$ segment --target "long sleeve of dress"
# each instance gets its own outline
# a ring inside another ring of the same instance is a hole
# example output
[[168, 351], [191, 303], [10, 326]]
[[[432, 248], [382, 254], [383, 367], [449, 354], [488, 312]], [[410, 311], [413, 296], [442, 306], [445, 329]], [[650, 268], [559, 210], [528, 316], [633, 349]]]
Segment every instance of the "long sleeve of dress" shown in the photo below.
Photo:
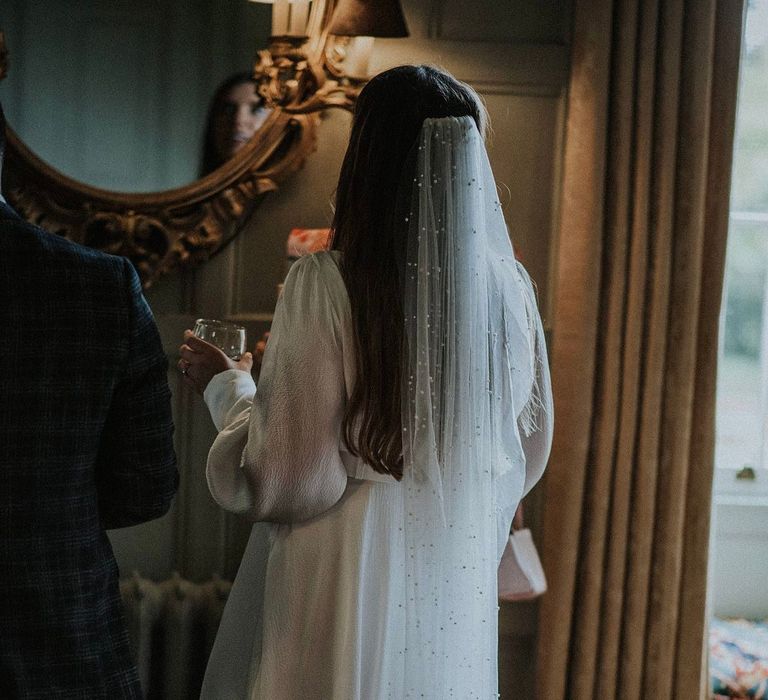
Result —
[[[542, 412], [540, 428], [527, 436], [520, 430], [521, 441], [526, 460], [526, 467], [525, 484], [522, 496], [524, 497], [542, 477], [547, 464], [551, 449], [553, 434], [553, 415], [551, 411]], [[552, 407], [551, 394], [551, 388], [550, 390], [549, 406]], [[547, 375], [547, 387], [549, 385]]]
[[210, 451], [207, 466], [207, 480], [212, 496], [224, 508], [256, 521], [298, 522], [322, 513], [339, 501], [346, 487], [348, 475], [339, 454], [341, 427], [346, 398], [340, 325], [341, 307], [330, 292], [324, 276], [340, 275], [329, 255], [315, 255], [299, 260], [292, 268], [277, 306], [263, 362], [258, 389], [246, 372], [226, 371], [213, 378], [204, 397], [219, 433]]
[[525, 496], [541, 478], [545, 470], [551, 450], [554, 425], [554, 406], [548, 356], [543, 327], [538, 311], [534, 305], [535, 296], [531, 287], [529, 299], [529, 322], [535, 339], [533, 345], [534, 385], [531, 390], [535, 397], [537, 419], [534, 431], [526, 431], [524, 427], [519, 426], [519, 433], [525, 458], [526, 470], [524, 490], [522, 495]]

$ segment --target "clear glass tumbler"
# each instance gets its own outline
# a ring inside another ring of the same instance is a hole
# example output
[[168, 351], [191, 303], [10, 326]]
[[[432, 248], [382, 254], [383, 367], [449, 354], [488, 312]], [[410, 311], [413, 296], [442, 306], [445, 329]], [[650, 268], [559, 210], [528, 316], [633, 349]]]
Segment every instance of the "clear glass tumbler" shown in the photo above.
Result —
[[236, 361], [240, 360], [246, 349], [246, 331], [244, 327], [232, 322], [213, 319], [201, 319], [196, 320], [193, 330], [195, 336], [212, 344], [219, 348], [231, 359]]

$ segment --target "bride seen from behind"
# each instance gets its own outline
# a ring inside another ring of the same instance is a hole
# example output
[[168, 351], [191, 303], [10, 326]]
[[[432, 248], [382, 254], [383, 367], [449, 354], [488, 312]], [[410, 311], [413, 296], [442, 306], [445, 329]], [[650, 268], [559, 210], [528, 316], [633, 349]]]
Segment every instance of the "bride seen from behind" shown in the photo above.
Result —
[[331, 249], [300, 259], [291, 269], [278, 302], [257, 389], [250, 374], [252, 356], [233, 362], [216, 348], [186, 333], [179, 363], [187, 382], [202, 393], [219, 432], [208, 457], [207, 476], [211, 494], [222, 507], [256, 521], [223, 617], [203, 684], [202, 698], [320, 699], [497, 698], [497, 568], [517, 504], [542, 475], [552, 440], [552, 401], [543, 335], [532, 283], [515, 259], [483, 141], [486, 117], [477, 93], [448, 74], [430, 66], [400, 66], [374, 77], [360, 93], [337, 190]]

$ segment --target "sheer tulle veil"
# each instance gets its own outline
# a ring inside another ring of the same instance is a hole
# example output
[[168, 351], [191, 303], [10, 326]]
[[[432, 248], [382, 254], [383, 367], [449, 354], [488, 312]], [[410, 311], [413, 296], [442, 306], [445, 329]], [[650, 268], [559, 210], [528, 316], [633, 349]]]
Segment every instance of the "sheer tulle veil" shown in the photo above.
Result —
[[[402, 268], [406, 350], [402, 392], [405, 507], [405, 614], [406, 636], [404, 697], [416, 697], [428, 687], [432, 697], [448, 698], [495, 697], [497, 670], [497, 567], [515, 509], [526, 487], [526, 460], [521, 441], [536, 431], [552, 410], [543, 333], [532, 284], [523, 267], [516, 261], [484, 143], [472, 117], [425, 119], [408, 174], [397, 215], [408, 228], [408, 249]], [[480, 623], [487, 626], [488, 635], [466, 634]]]

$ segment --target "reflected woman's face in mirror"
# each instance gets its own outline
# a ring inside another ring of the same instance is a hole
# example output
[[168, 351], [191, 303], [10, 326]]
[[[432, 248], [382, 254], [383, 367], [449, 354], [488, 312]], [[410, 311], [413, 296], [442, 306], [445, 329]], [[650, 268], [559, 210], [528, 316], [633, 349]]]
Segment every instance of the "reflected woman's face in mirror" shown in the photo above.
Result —
[[255, 83], [249, 81], [233, 85], [223, 94], [214, 114], [213, 135], [215, 148], [220, 162], [224, 162], [229, 159], [250, 140], [267, 118], [271, 110], [264, 106], [263, 100], [257, 93]]

